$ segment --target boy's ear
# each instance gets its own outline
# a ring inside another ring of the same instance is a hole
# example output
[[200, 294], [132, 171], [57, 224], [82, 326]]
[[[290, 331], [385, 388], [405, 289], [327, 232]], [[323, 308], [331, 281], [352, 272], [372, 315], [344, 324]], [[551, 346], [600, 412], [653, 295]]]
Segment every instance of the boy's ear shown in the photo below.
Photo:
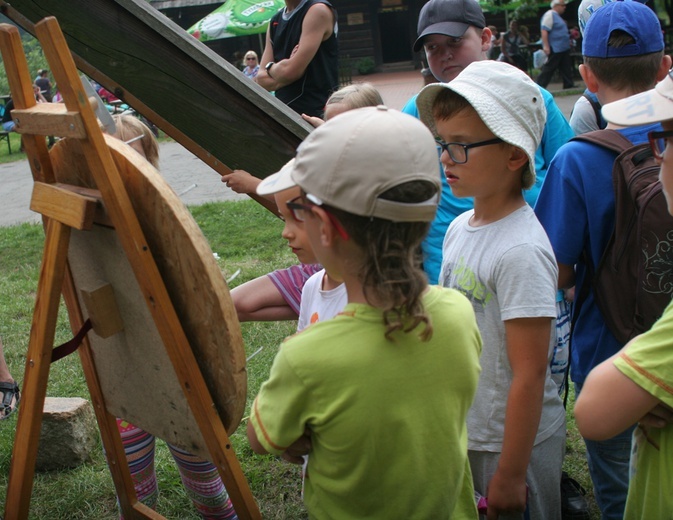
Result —
[[659, 82], [663, 80], [668, 74], [671, 68], [673, 60], [670, 55], [664, 55], [657, 74], [656, 81]]
[[337, 231], [325, 210], [318, 206], [313, 206], [312, 211], [316, 218], [319, 219], [320, 241], [321, 245], [326, 247], [331, 246], [334, 242], [335, 236], [338, 235], [338, 231]]
[[508, 168], [512, 171], [519, 171], [529, 160], [528, 156], [521, 148], [511, 145], [511, 152], [508, 161]]
[[491, 42], [492, 32], [490, 28], [484, 27], [482, 30], [481, 35], [482, 51], [485, 52], [489, 51], [491, 47]]
[[595, 76], [589, 67], [584, 64], [579, 64], [579, 70], [580, 74], [588, 89], [590, 91], [594, 93], [598, 92], [598, 83]]

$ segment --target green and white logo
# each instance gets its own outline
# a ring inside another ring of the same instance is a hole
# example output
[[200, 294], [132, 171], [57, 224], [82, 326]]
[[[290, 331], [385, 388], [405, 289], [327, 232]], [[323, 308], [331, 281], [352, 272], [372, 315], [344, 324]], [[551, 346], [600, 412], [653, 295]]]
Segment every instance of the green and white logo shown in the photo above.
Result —
[[230, 37], [251, 35], [265, 32], [270, 18], [285, 5], [283, 0], [229, 0], [221, 6], [188, 29], [188, 32], [201, 41], [206, 41]]

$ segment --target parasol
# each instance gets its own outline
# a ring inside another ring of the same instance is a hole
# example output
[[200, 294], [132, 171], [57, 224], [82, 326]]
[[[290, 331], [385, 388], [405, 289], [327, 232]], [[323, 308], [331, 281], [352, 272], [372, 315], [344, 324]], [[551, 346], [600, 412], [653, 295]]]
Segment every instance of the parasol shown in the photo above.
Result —
[[274, 14], [286, 5], [283, 0], [227, 0], [226, 2], [188, 29], [189, 33], [201, 41], [207, 41], [231, 37], [252, 35], [266, 32], [269, 21]]

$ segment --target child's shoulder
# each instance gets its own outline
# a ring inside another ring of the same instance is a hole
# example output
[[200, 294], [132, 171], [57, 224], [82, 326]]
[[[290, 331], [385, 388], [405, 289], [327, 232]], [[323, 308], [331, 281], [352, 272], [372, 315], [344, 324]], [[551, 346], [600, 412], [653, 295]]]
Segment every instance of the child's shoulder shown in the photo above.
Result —
[[472, 305], [467, 297], [461, 292], [455, 289], [436, 285], [430, 285], [423, 296], [423, 304], [429, 315], [438, 314], [442, 317], [448, 315], [454, 317], [463, 312], [469, 314], [473, 313]]
[[526, 204], [493, 222], [484, 226], [474, 227], [470, 226], [469, 221], [470, 215], [466, 212], [455, 219], [447, 232], [444, 243], [445, 248], [462, 249], [467, 246], [462, 242], [469, 242], [472, 255], [487, 255], [491, 258], [496, 258], [501, 256], [507, 251], [522, 245], [538, 245], [544, 248], [551, 248], [543, 228], [530, 205]]
[[546, 232], [543, 227], [532, 208], [527, 205], [512, 213], [502, 221], [502, 227], [499, 232], [502, 238], [501, 243], [506, 250], [515, 247], [530, 251], [537, 250], [548, 252], [553, 255], [553, 251]]
[[324, 276], [326, 272], [324, 269], [320, 269], [319, 271], [315, 272], [309, 277], [304, 285], [302, 292], [303, 293], [307, 291], [315, 291], [319, 290], [322, 285], [322, 281]]
[[506, 246], [513, 243], [513, 241], [526, 243], [532, 241], [540, 232], [545, 233], [533, 210], [528, 204], [524, 205], [512, 211], [498, 220], [489, 225], [489, 230], [493, 235], [494, 240]]

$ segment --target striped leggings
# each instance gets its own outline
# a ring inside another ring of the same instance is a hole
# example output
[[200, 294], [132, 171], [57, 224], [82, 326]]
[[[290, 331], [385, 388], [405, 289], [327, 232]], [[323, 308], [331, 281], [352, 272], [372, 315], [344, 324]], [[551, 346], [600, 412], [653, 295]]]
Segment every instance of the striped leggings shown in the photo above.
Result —
[[[215, 466], [210, 462], [195, 456], [167, 443], [169, 449], [177, 465], [184, 486], [188, 496], [203, 519], [210, 520], [235, 520], [237, 517], [227, 493]], [[118, 418], [117, 423], [121, 436], [137, 497], [144, 505], [155, 509], [159, 493], [154, 465], [155, 451], [155, 437], [141, 429], [123, 420]]]

